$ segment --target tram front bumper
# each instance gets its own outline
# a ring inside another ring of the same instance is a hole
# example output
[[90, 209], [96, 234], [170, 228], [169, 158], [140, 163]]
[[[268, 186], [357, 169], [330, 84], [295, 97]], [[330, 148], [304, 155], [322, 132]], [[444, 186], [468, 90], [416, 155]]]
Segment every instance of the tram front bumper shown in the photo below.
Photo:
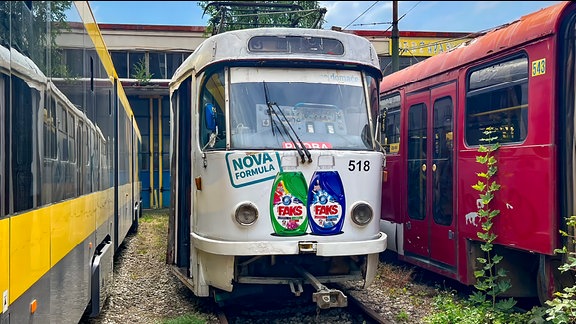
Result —
[[373, 239], [358, 241], [350, 241], [320, 242], [309, 240], [267, 241], [225, 241], [212, 239], [201, 236], [191, 232], [191, 242], [193, 247], [197, 249], [211, 254], [222, 255], [246, 256], [251, 255], [283, 255], [312, 254], [329, 257], [334, 256], [339, 256], [362, 255], [379, 253], [385, 251], [387, 244], [387, 237], [385, 233], [379, 232], [377, 236]]

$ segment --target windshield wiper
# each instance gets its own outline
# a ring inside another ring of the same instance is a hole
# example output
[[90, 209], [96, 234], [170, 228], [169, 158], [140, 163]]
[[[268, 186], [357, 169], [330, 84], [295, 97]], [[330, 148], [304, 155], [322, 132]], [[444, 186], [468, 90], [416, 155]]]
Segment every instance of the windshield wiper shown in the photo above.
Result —
[[[265, 81], [263, 81], [264, 92], [265, 96], [266, 104], [268, 108], [270, 117], [271, 117], [273, 135], [274, 133], [274, 126], [276, 126], [272, 114], [274, 114], [281, 125], [284, 131], [288, 136], [295, 147], [297, 151], [301, 158], [302, 163], [305, 163], [307, 158], [309, 163], [313, 162], [309, 150], [305, 146], [294, 129], [282, 110], [276, 103], [269, 100], [268, 89]], [[298, 141], [299, 145], [296, 142], [286, 127], [287, 123], [290, 129]], [[278, 114], [274, 106], [281, 113], [286, 123], [284, 123]]]

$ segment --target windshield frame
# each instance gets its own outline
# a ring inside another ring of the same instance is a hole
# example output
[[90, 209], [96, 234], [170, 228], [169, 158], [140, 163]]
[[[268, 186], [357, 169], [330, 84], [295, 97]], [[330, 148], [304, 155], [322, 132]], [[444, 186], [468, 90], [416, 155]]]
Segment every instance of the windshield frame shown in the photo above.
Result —
[[[227, 88], [229, 95], [228, 108], [229, 124], [228, 141], [230, 149], [255, 149], [290, 150], [303, 146], [309, 149], [374, 150], [372, 109], [369, 105], [367, 83], [371, 80], [377, 85], [376, 79], [359, 70], [326, 69], [278, 68], [232, 67], [228, 69]], [[245, 110], [238, 110], [241, 106]]]

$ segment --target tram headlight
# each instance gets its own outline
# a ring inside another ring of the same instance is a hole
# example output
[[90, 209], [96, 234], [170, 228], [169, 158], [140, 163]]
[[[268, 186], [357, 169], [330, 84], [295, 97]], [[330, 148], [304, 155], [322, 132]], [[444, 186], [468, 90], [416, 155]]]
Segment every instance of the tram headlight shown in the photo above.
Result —
[[258, 217], [258, 210], [254, 204], [247, 202], [239, 204], [235, 211], [234, 217], [237, 223], [244, 226], [251, 225], [257, 221]]
[[353, 222], [358, 225], [361, 226], [367, 225], [372, 220], [373, 216], [373, 211], [371, 207], [366, 203], [360, 202], [353, 206], [351, 214]]

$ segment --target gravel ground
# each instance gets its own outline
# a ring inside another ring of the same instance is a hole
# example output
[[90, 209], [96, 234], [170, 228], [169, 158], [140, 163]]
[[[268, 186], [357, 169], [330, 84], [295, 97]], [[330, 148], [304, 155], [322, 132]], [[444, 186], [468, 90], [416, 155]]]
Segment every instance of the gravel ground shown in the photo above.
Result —
[[142, 324], [160, 323], [166, 319], [171, 319], [184, 315], [195, 315], [205, 319], [207, 323], [218, 323], [217, 318], [204, 302], [193, 296], [190, 290], [177, 279], [165, 262], [168, 210], [145, 210], [140, 220], [138, 232], [129, 236], [121, 247], [115, 261], [114, 278], [114, 286], [99, 317], [83, 320], [81, 324], [144, 323]]
[[[208, 323], [219, 323], [207, 299], [198, 299], [176, 278], [165, 261], [168, 210], [145, 210], [141, 219], [138, 233], [128, 236], [115, 261], [114, 286], [101, 314], [96, 318], [81, 320], [81, 324], [138, 323], [161, 323], [167, 319], [173, 319], [183, 315], [192, 315], [198, 317]], [[384, 316], [392, 323], [421, 323], [423, 318], [432, 313], [432, 299], [438, 292], [439, 288], [418, 283], [413, 280], [416, 274], [414, 268], [387, 262], [381, 262], [377, 279], [368, 289], [361, 289], [359, 283], [352, 282], [346, 285], [353, 296], [373, 306], [374, 310]]]

